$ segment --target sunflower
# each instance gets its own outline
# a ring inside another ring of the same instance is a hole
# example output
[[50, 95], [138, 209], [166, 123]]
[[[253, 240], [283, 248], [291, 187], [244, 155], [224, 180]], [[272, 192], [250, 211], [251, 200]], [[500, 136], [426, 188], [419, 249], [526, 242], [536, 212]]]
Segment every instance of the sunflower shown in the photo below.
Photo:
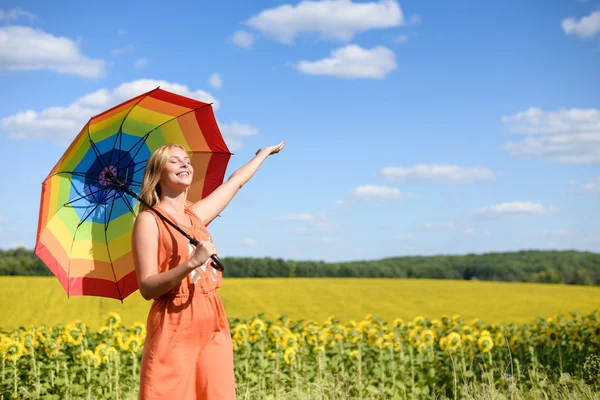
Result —
[[108, 362], [113, 359], [118, 355], [118, 351], [116, 347], [105, 345], [107, 344], [102, 343], [97, 346], [94, 351], [95, 355], [99, 357], [100, 358], [102, 362]]
[[80, 320], [79, 319], [74, 322], [74, 325], [84, 334], [86, 333], [87, 329], [86, 325]]
[[359, 330], [362, 332], [366, 333], [373, 328], [373, 324], [372, 321], [366, 319], [359, 322], [357, 328]]
[[414, 328], [414, 329], [410, 331], [408, 339], [409, 339], [409, 343], [414, 347], [417, 347], [420, 342], [421, 344], [421, 339], [420, 335], [419, 330], [418, 328]]
[[447, 339], [445, 336], [440, 338], [439, 343], [440, 349], [443, 351], [447, 351]]
[[146, 335], [146, 326], [144, 323], [140, 322], [135, 322], [132, 327], [132, 332], [140, 339], [144, 339]]
[[294, 347], [292, 348], [297, 348], [298, 342], [298, 336], [290, 331], [284, 335], [283, 340], [283, 345], [286, 349], [289, 348]]
[[1, 349], [3, 357], [10, 361], [16, 362], [22, 357], [25, 352], [25, 347], [20, 341], [9, 338], [2, 341], [3, 344]]
[[340, 324], [335, 324], [331, 329], [331, 333], [332, 333], [335, 340], [344, 340], [346, 337], [348, 331], [347, 328]]
[[101, 359], [97, 354], [93, 354], [91, 358], [91, 364], [93, 367], [97, 367], [101, 364], [102, 360]]
[[520, 347], [521, 341], [519, 335], [515, 334], [510, 338], [509, 343], [511, 350], [514, 351], [519, 345]]
[[546, 335], [548, 343], [553, 347], [557, 345], [560, 341], [560, 335], [555, 329], [551, 328], [546, 331]]
[[81, 344], [83, 340], [83, 332], [74, 324], [67, 324], [64, 329], [63, 333], [63, 337], [65, 341], [72, 345], [77, 346]]
[[44, 342], [44, 349], [46, 354], [50, 357], [57, 357], [60, 353], [60, 349], [61, 351], [63, 341], [62, 337], [58, 337], [56, 340], [49, 338]]
[[503, 334], [501, 332], [497, 332], [493, 338], [495, 347], [496, 346], [501, 346], [505, 343], [505, 339]]
[[479, 337], [478, 342], [478, 346], [481, 351], [485, 353], [485, 352], [489, 352], [494, 346], [494, 342], [491, 336], [487, 335], [483, 335]]
[[273, 325], [269, 328], [268, 332], [269, 336], [277, 342], [284, 336], [284, 332], [283, 328], [277, 325]]
[[88, 349], [82, 352], [79, 357], [83, 360], [85, 364], [90, 365], [91, 365], [93, 356], [94, 356], [94, 352], [93, 351]]
[[290, 364], [295, 360], [296, 356], [296, 350], [294, 347], [290, 347], [286, 349], [284, 355], [284, 359], [287, 364]]
[[422, 331], [420, 335], [421, 340], [424, 345], [428, 346], [433, 344], [435, 340], [435, 335], [433, 331], [429, 329], [425, 329], [427, 330]]
[[392, 327], [395, 329], [400, 329], [404, 327], [405, 323], [403, 319], [401, 318], [397, 318], [393, 320]]
[[359, 355], [359, 351], [357, 350], [353, 350], [349, 353], [349, 357], [351, 360], [355, 360], [358, 359]]
[[473, 333], [473, 329], [472, 327], [468, 325], [464, 325], [461, 329], [461, 335], [472, 335]]
[[124, 348], [122, 349], [132, 353], [136, 353], [140, 351], [141, 349], [141, 342], [138, 338], [134, 336], [129, 336], [131, 337], [128, 337], [124, 344]]
[[113, 346], [118, 347], [124, 350], [128, 350], [127, 349], [125, 345], [126, 336], [124, 333], [120, 332], [114, 332], [112, 337], [112, 341], [111, 342]]
[[250, 329], [255, 333], [259, 333], [261, 334], [266, 330], [266, 326], [265, 322], [261, 319], [260, 318], [257, 318], [253, 319], [250, 325]]
[[442, 327], [442, 322], [440, 320], [436, 319], [432, 319], [430, 322], [430, 327], [435, 328], [433, 329], [438, 329]]
[[478, 332], [478, 336], [480, 337], [485, 336], [491, 336], [491, 334], [489, 330], [485, 329]]
[[475, 342], [475, 338], [472, 334], [468, 334], [466, 335], [462, 335], [461, 338], [461, 343], [463, 347], [463, 348], [470, 349], [472, 348]]
[[323, 346], [316, 346], [314, 347], [313, 348], [313, 353], [319, 355], [325, 355], [325, 347]]
[[361, 331], [357, 330], [358, 329], [351, 328], [348, 333], [348, 341], [353, 344], [357, 343], [358, 341], [362, 339], [362, 335]]
[[119, 326], [120, 326], [122, 320], [121, 316], [117, 313], [115, 312], [111, 312], [107, 314], [106, 324], [113, 329]]
[[453, 351], [457, 349], [461, 344], [461, 337], [459, 333], [455, 332], [452, 332], [446, 336], [446, 346], [449, 351]]
[[20, 340], [26, 350], [30, 352], [31, 351], [35, 348], [37, 347], [38, 343], [35, 333], [31, 331], [23, 331], [20, 335]]

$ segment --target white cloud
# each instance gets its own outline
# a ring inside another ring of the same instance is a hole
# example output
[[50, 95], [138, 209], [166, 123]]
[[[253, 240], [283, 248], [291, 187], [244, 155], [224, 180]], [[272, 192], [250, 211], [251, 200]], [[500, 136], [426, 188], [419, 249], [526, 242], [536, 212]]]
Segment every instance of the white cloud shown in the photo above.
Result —
[[402, 192], [398, 189], [384, 186], [364, 185], [355, 188], [352, 193], [355, 197], [366, 200], [404, 200], [417, 197], [416, 195], [410, 193], [406, 193]]
[[413, 240], [413, 236], [409, 235], [398, 235], [393, 238], [399, 241], [409, 241]]
[[208, 81], [209, 85], [215, 88], [221, 88], [223, 83], [223, 80], [220, 74], [218, 73], [213, 73], [210, 77]]
[[134, 67], [138, 69], [144, 68], [148, 65], [149, 61], [147, 58], [139, 58], [141, 59], [137, 59], [134, 64]]
[[409, 25], [414, 26], [412, 25], [417, 25], [421, 23], [421, 17], [418, 15], [414, 15], [409, 19], [408, 24]]
[[411, 167], [386, 167], [382, 169], [381, 173], [389, 182], [421, 182], [444, 183], [472, 183], [481, 180], [486, 180], [495, 181], [496, 175], [492, 170], [482, 167], [461, 167], [454, 165], [443, 165], [433, 164], [431, 165], [418, 165]]
[[527, 158], [541, 158], [552, 162], [563, 163], [585, 163], [600, 162], [600, 110], [594, 109], [566, 109], [562, 108], [554, 112], [548, 112], [533, 107], [516, 114], [502, 117], [502, 122], [506, 124], [508, 131], [524, 135], [523, 140], [507, 143], [501, 148], [516, 156]]
[[244, 48], [251, 48], [254, 42], [254, 36], [251, 34], [247, 32], [243, 31], [235, 31], [232, 36], [232, 41], [237, 45]]
[[435, 223], [429, 222], [425, 222], [424, 225], [425, 229], [435, 231], [445, 231], [452, 230], [456, 228], [456, 224], [453, 222], [441, 222]]
[[277, 221], [294, 224], [296, 228], [291, 232], [298, 233], [308, 233], [316, 231], [323, 232], [332, 232], [338, 230], [338, 225], [329, 219], [328, 213], [320, 213], [311, 214], [307, 213], [296, 214], [272, 218]]
[[325, 236], [324, 236], [320, 238], [320, 240], [321, 242], [326, 243], [336, 242], [337, 240], [336, 238]]
[[382, 29], [400, 26], [404, 24], [404, 18], [401, 8], [395, 0], [381, 0], [377, 2], [365, 2], [355, 3], [350, 0], [322, 0], [320, 1], [303, 1], [294, 6], [287, 4], [265, 10], [249, 19], [246, 24], [261, 32], [266, 36], [281, 43], [291, 44], [297, 36], [303, 33], [318, 33], [324, 40], [350, 41], [356, 34], [373, 29]]
[[305, 213], [301, 214], [297, 214], [280, 217], [276, 217], [273, 219], [280, 221], [312, 221], [316, 218], [311, 214]]
[[19, 8], [15, 8], [8, 10], [4, 10], [0, 9], [0, 21], [13, 21], [17, 20], [21, 17], [26, 17], [32, 22], [37, 19], [37, 16], [29, 12], [22, 10]]
[[229, 123], [219, 123], [220, 130], [222, 134], [225, 139], [230, 150], [233, 151], [240, 149], [243, 145], [243, 140], [244, 138], [258, 134], [258, 129], [250, 125], [244, 124], [240, 124], [236, 121]]
[[253, 238], [248, 238], [241, 240], [241, 243], [247, 245], [255, 245], [257, 244], [257, 240]]
[[403, 43], [407, 41], [408, 41], [408, 36], [404, 35], [399, 35], [393, 40], [398, 43]]
[[590, 179], [590, 180], [586, 182], [581, 184], [578, 191], [581, 193], [588, 194], [600, 194], [600, 176], [598, 176], [598, 177]]
[[296, 66], [298, 70], [306, 74], [331, 76], [348, 79], [357, 79], [361, 78], [380, 79], [384, 78], [397, 67], [396, 63], [395, 54], [390, 50], [382, 46], [378, 46], [371, 49], [364, 49], [356, 45], [349, 45], [345, 47], [332, 50], [329, 58], [316, 61], [300, 61]]
[[124, 54], [125, 53], [132, 52], [136, 49], [135, 48], [132, 44], [129, 44], [122, 47], [111, 50], [111, 54], [116, 55]]
[[91, 59], [81, 53], [79, 48], [79, 44], [67, 38], [54, 36], [41, 30], [23, 26], [0, 27], [0, 68], [11, 71], [24, 70], [49, 70], [64, 74], [70, 74], [88, 78], [96, 78], [105, 75], [105, 61], [97, 59]]
[[577, 36], [584, 39], [593, 37], [596, 33], [600, 32], [600, 11], [594, 11], [589, 15], [582, 18], [578, 20], [572, 17], [567, 18], [563, 20], [561, 25], [564, 32], [566, 34], [576, 35]]
[[341, 206], [345, 205], [347, 203], [343, 200], [337, 200], [333, 202], [334, 205]]
[[[191, 90], [186, 85], [159, 80], [143, 79], [122, 84], [113, 90], [103, 89], [84, 95], [66, 107], [50, 107], [40, 111], [28, 110], [0, 119], [0, 129], [6, 132], [10, 139], [44, 139], [54, 141], [62, 145], [68, 144], [79, 132], [84, 125], [88, 122], [89, 118], [124, 101], [160, 86], [163, 89], [202, 101], [212, 102], [215, 110], [219, 108], [219, 102], [209, 93], [199, 90]], [[232, 139], [236, 142], [240, 138], [236, 136]]]
[[474, 216], [480, 216], [485, 218], [492, 217], [511, 217], [531, 215], [543, 215], [557, 211], [558, 211], [558, 207], [549, 206], [545, 206], [541, 204], [532, 202], [524, 202], [516, 201], [514, 202], [507, 202], [477, 209], [473, 213]]

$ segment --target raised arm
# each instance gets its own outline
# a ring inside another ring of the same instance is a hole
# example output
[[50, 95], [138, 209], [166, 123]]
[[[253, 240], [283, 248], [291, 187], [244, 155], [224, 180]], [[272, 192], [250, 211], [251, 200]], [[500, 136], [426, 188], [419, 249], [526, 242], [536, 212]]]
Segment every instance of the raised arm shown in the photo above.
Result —
[[270, 155], [278, 153], [284, 146], [283, 141], [277, 145], [263, 148], [257, 151], [255, 157], [243, 166], [234, 172], [226, 182], [221, 185], [205, 198], [193, 204], [190, 209], [198, 215], [205, 225], [209, 224], [214, 218], [223, 211], [237, 193], [256, 172], [260, 166]]

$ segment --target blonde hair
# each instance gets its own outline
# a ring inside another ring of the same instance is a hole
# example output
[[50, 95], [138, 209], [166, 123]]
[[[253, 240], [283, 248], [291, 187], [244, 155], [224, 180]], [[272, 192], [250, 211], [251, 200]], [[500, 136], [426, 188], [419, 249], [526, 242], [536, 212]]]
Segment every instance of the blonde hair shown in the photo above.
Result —
[[[159, 184], [162, 172], [169, 158], [171, 148], [179, 148], [185, 151], [187, 150], [182, 145], [176, 144], [167, 144], [159, 147], [153, 152], [147, 162], [144, 174], [141, 190], [139, 196], [144, 202], [141, 202], [139, 212], [141, 212], [149, 208], [144, 203], [145, 201], [149, 206], [153, 206], [159, 203], [161, 194], [161, 190]], [[187, 196], [187, 188], [186, 191], [186, 206], [188, 205]]]

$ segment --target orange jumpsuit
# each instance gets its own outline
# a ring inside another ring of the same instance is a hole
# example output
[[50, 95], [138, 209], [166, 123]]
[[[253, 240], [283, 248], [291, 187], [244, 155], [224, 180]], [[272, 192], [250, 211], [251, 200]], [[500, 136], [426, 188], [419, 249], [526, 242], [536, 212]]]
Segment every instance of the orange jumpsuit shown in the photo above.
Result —
[[[211, 267], [210, 260], [204, 265], [193, 272], [199, 274], [199, 278], [193, 284], [191, 274], [169, 291], [154, 300], [147, 319], [147, 334], [144, 345], [140, 374], [140, 400], [162, 399], [176, 400], [209, 399], [236, 399], [233, 363], [233, 349], [229, 326], [224, 308], [217, 291], [222, 282], [222, 273]], [[193, 247], [183, 235], [154, 214], [151, 210], [146, 210], [155, 216], [159, 229], [158, 268], [159, 274], [177, 266], [189, 258]], [[192, 226], [178, 225], [199, 241], [208, 239], [210, 234], [198, 216], [192, 210], [185, 210], [193, 222]], [[176, 223], [165, 211], [155, 206], [160, 213]]]

